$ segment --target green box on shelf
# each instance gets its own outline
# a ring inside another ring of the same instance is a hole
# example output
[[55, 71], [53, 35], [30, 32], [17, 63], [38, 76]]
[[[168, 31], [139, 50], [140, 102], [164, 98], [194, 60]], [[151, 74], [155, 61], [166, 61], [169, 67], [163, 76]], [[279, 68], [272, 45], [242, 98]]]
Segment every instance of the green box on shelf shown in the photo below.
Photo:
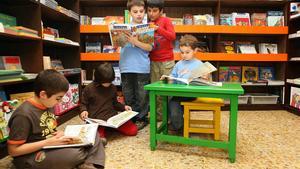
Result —
[[0, 22], [3, 23], [4, 26], [16, 26], [17, 24], [16, 17], [15, 17], [1, 13], [0, 14]]

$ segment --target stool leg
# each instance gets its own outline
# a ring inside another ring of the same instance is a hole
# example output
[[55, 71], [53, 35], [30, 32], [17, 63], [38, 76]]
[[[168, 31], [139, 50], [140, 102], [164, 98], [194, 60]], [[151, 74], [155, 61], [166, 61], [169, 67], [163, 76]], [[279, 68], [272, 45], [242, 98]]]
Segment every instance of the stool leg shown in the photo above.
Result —
[[220, 115], [221, 117], [220, 113], [220, 111], [221, 113], [220, 108], [214, 111], [214, 132], [215, 130], [214, 135], [214, 139], [216, 140], [220, 140], [220, 117], [221, 119]]
[[189, 129], [190, 123], [189, 125], [190, 115], [190, 111], [188, 107], [189, 106], [184, 106], [184, 137], [188, 138], [189, 136]]

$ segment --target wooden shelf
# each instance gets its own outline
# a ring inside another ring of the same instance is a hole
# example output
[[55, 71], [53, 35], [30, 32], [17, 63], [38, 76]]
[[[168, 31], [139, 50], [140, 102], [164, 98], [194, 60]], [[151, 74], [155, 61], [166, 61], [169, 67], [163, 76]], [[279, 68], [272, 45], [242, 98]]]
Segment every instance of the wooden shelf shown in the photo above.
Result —
[[[267, 35], [265, 34], [271, 35], [275, 35], [288, 34], [288, 27], [284, 26], [285, 27], [275, 27], [255, 26], [234, 26], [216, 25], [212, 26], [192, 25], [177, 25], [173, 28], [175, 28], [176, 33], [201, 33], [222, 34], [256, 34]], [[106, 25], [81, 25], [80, 28], [80, 33], [108, 33], [108, 26]]]
[[43, 43], [47, 46], [63, 47], [79, 47], [79, 45], [74, 45], [66, 43], [59, 42], [55, 41], [47, 40], [43, 39]]
[[79, 22], [79, 20], [76, 20], [76, 19], [66, 15], [63, 13], [62, 13], [59, 11], [46, 6], [43, 4], [41, 4], [42, 16], [42, 18], [45, 17], [48, 19], [54, 20], [55, 21], [72, 22]]
[[[258, 61], [267, 61], [265, 62], [272, 61], [276, 62], [279, 61], [287, 61], [287, 54], [236, 54], [216, 53], [197, 53], [196, 56], [198, 59], [206, 61], [249, 61], [253, 62]], [[81, 53], [81, 61], [118, 61], [119, 59], [119, 53]], [[180, 53], [175, 53], [175, 60], [181, 60]]]
[[17, 35], [11, 34], [0, 32], [0, 40], [11, 40], [9, 41], [13, 40], [16, 41], [31, 40], [41, 40], [41, 38], [39, 37], [34, 37], [21, 35]]
[[16, 84], [29, 83], [34, 82], [34, 79], [29, 79], [27, 80], [19, 80], [15, 81], [5, 82], [0, 83], [0, 86], [7, 86]]

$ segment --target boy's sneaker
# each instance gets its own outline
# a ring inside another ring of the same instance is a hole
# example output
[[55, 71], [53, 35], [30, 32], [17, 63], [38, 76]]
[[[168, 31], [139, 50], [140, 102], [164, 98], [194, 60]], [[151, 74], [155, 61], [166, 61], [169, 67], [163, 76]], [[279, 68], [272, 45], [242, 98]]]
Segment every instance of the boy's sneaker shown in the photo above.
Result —
[[107, 144], [107, 139], [104, 137], [100, 137], [101, 142], [102, 142], [104, 148]]
[[146, 120], [142, 120], [140, 121], [136, 121], [135, 123], [137, 126], [138, 130], [140, 130], [144, 128], [144, 127], [148, 125], [148, 122]]

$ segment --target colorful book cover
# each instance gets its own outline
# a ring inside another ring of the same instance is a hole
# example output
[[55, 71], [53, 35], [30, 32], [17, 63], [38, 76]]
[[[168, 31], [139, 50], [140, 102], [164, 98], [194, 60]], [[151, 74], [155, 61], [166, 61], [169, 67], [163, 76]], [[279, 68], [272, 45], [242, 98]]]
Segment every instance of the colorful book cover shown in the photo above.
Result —
[[251, 15], [252, 25], [253, 26], [267, 26], [267, 20], [266, 22], [267, 18], [267, 14], [265, 13], [254, 13]]
[[241, 67], [239, 66], [230, 66], [228, 72], [228, 82], [241, 82]]
[[0, 61], [0, 69], [9, 70], [22, 70], [22, 68], [21, 61], [19, 56], [1, 56]]
[[274, 69], [273, 67], [259, 67], [259, 80], [275, 80], [275, 76]]
[[249, 13], [232, 13], [232, 15], [233, 25], [240, 26], [251, 26], [250, 20], [250, 16]]
[[224, 82], [228, 81], [228, 77], [229, 67], [227, 66], [220, 66], [219, 69], [219, 82]]
[[124, 24], [124, 16], [106, 16], [105, 19], [105, 23], [106, 25], [113, 24]]
[[137, 36], [139, 41], [145, 43], [153, 45], [154, 43], [154, 29], [153, 27], [152, 29], [150, 24], [140, 24], [136, 25], [124, 24], [113, 24], [109, 26], [109, 32], [112, 46], [116, 48], [119, 47], [123, 47], [127, 45], [128, 43], [128, 41], [127, 36], [130, 35]]
[[18, 100], [20, 105], [22, 103], [25, 101], [30, 98], [34, 96], [34, 92], [23, 92], [25, 93], [20, 93], [10, 94], [9, 96], [11, 100]]
[[294, 107], [298, 109], [300, 109], [300, 88], [295, 87], [291, 87], [290, 98], [290, 106]]
[[243, 83], [256, 81], [258, 80], [258, 67], [250, 66], [242, 66], [242, 81]]
[[69, 110], [73, 108], [78, 106], [79, 104], [79, 93], [78, 84], [70, 84], [69, 87], [69, 89], [63, 97], [61, 102], [54, 107], [54, 114], [58, 116], [63, 114]]
[[267, 22], [268, 26], [284, 26], [284, 20], [283, 11], [268, 11], [267, 14]]
[[19, 105], [19, 101], [17, 100], [10, 100], [8, 101], [0, 102], [0, 140], [2, 140], [8, 137], [9, 132], [7, 125], [10, 118], [13, 112], [17, 107]]
[[218, 43], [218, 51], [220, 51], [222, 53], [235, 53], [235, 45], [233, 41], [222, 41]]
[[232, 14], [220, 14], [220, 25], [226, 25], [231, 26], [232, 24]]

